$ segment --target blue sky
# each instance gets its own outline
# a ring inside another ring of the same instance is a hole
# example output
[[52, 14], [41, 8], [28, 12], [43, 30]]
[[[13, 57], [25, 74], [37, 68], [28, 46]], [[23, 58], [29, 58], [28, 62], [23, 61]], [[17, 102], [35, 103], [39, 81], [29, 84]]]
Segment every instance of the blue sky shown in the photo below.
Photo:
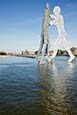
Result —
[[[67, 40], [68, 44], [70, 47], [75, 46], [77, 47], [77, 0], [0, 0], [0, 51], [9, 51], [7, 52], [14, 51], [19, 51], [28, 49], [37, 50], [39, 47], [41, 30], [42, 22], [46, 1], [49, 1], [51, 9], [51, 13], [52, 13], [54, 6], [60, 5], [62, 12], [63, 17], [64, 15], [65, 27], [67, 34]], [[56, 31], [55, 27], [49, 27], [49, 33], [51, 44], [51, 48], [53, 48], [53, 44], [56, 38]]]

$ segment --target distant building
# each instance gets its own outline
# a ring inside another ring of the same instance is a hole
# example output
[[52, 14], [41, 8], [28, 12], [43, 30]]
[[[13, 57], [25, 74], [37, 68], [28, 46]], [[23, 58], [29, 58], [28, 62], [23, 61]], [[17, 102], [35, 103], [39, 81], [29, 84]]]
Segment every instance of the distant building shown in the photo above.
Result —
[[12, 52], [8, 52], [10, 53], [6, 53], [11, 56], [14, 56], [18, 53]]
[[24, 50], [26, 51], [22, 51], [22, 55], [35, 55], [35, 51], [29, 50]]
[[28, 52], [29, 55], [35, 55], [35, 52], [30, 50]]
[[26, 51], [22, 51], [22, 55], [28, 54], [28, 50], [24, 50]]
[[[38, 51], [26, 50], [25, 50], [20, 53], [23, 55], [37, 55], [38, 53]], [[59, 55], [68, 56], [68, 52], [65, 50], [58, 50], [57, 55]], [[77, 48], [73, 47], [72, 46], [71, 50], [74, 55], [77, 55]], [[53, 50], [52, 50], [50, 51], [49, 52], [50, 57], [53, 53]]]
[[77, 56], [77, 48], [73, 47], [72, 46], [71, 50], [73, 54]]
[[65, 49], [63, 52], [63, 56], [68, 56], [68, 53]]

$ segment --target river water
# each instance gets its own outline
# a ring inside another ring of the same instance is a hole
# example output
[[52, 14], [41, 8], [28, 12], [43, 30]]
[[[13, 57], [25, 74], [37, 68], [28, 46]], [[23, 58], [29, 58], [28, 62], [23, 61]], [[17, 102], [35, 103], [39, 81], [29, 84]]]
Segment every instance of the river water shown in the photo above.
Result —
[[31, 59], [18, 57], [0, 57], [0, 115], [77, 115], [77, 59], [76, 59], [71, 63], [67, 63], [68, 57], [56, 57], [55, 61], [51, 64], [47, 65], [48, 64], [43, 65], [39, 65], [35, 59]]

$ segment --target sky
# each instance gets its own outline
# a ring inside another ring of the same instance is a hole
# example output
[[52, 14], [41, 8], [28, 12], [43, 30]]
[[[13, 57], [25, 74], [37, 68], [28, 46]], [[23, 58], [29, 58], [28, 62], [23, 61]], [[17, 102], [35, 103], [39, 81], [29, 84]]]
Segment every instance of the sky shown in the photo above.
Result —
[[[67, 42], [69, 46], [69, 47], [73, 47], [73, 46], [77, 47], [77, 0], [0, 0], [0, 51], [15, 52], [16, 52], [28, 49], [31, 50], [38, 50], [39, 48], [41, 37], [42, 21], [45, 7], [46, 2], [48, 1], [50, 5], [50, 9], [51, 15], [53, 12], [53, 8], [56, 6], [60, 6], [61, 8], [61, 14], [63, 15], [65, 24], [65, 28], [67, 35]], [[54, 45], [53, 45], [55, 41], [57, 36], [56, 32], [56, 28], [54, 27], [49, 27], [49, 33], [51, 45], [51, 49], [53, 49]]]

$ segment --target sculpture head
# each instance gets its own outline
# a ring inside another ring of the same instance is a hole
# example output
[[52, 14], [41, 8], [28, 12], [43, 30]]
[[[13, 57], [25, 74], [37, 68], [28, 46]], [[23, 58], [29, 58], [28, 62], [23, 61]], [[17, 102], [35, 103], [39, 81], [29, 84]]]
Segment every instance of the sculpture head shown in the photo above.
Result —
[[49, 3], [46, 3], [46, 8], [49, 9], [50, 7]]
[[59, 6], [55, 6], [57, 7], [54, 7], [53, 12], [55, 15], [59, 15], [61, 10]]

